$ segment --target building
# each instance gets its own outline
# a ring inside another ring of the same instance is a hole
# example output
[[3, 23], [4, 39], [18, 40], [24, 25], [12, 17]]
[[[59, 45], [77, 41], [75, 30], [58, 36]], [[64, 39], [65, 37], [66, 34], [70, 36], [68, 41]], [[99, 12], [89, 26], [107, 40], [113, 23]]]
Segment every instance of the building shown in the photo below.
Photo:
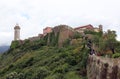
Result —
[[[69, 25], [59, 25], [53, 28], [51, 27], [47, 27], [43, 29], [43, 34], [38, 34], [38, 36], [36, 36], [28, 38], [28, 40], [33, 41], [40, 40], [38, 39], [45, 38], [43, 37], [47, 35], [47, 34], [52, 32], [52, 30], [55, 34], [56, 36], [59, 31], [60, 33], [60, 30], [62, 30], [61, 34], [62, 34], [61, 38], [62, 36], [69, 37], [69, 36], [72, 37], [74, 31], [75, 32], [76, 31], [80, 33], [84, 34], [84, 31], [89, 30], [93, 31], [98, 32], [102, 31], [102, 25], [99, 25], [99, 27], [94, 27], [90, 24], [88, 25], [77, 27], [73, 29], [74, 28], [67, 26]], [[19, 40], [20, 42], [20, 27], [17, 23], [16, 26], [14, 28], [14, 41]], [[22, 40], [23, 42], [25, 41], [23, 40]], [[66, 35], [63, 35], [64, 34]]]
[[75, 30], [80, 33], [84, 33], [85, 30], [89, 30], [93, 31], [98, 32], [102, 31], [102, 27], [104, 26], [100, 25], [98, 26], [100, 27], [94, 27], [90, 24], [88, 25], [82, 26], [74, 28], [74, 30]]
[[94, 30], [94, 28], [90, 23], [89, 25], [81, 26], [73, 29], [76, 30], [78, 32], [82, 33], [86, 30]]
[[14, 28], [14, 41], [19, 40], [20, 40], [20, 27], [17, 23], [16, 26]]
[[47, 33], [53, 32], [52, 31], [52, 27], [47, 27], [43, 29], [43, 34], [44, 36], [48, 34]]

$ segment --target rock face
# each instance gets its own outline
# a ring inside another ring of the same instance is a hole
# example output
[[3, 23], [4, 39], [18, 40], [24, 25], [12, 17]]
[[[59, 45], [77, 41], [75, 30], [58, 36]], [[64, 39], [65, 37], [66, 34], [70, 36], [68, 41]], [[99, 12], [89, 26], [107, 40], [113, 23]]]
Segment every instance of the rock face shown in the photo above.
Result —
[[87, 65], [88, 63], [87, 68], [87, 75], [88, 79], [120, 79], [120, 60], [119, 62], [120, 59], [115, 59], [109, 58], [99, 57], [94, 55], [90, 55], [88, 59], [88, 61]]

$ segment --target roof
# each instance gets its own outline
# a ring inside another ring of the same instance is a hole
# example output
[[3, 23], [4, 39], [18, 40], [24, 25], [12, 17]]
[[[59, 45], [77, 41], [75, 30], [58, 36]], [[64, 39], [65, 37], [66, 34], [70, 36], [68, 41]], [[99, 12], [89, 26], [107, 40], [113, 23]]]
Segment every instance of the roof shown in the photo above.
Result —
[[20, 27], [17, 23], [16, 26], [15, 25], [14, 29], [20, 29]]
[[75, 30], [84, 28], [89, 29], [93, 29], [93, 27], [90, 23], [89, 25], [82, 26], [74, 28]]

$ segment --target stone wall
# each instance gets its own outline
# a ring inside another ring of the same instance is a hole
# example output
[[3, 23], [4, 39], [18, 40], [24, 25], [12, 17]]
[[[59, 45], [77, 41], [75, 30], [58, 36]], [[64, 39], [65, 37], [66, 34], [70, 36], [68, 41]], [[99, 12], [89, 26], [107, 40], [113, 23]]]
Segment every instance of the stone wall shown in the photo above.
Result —
[[120, 59], [115, 59], [104, 57], [99, 57], [94, 55], [90, 55], [88, 59], [87, 68], [87, 75], [88, 79], [120, 79]]
[[53, 28], [53, 32], [55, 33], [55, 37], [59, 32], [59, 36], [58, 43], [59, 47], [61, 47], [65, 41], [66, 40], [72, 38], [75, 32], [75, 30], [70, 27], [66, 25], [61, 25], [57, 26]]

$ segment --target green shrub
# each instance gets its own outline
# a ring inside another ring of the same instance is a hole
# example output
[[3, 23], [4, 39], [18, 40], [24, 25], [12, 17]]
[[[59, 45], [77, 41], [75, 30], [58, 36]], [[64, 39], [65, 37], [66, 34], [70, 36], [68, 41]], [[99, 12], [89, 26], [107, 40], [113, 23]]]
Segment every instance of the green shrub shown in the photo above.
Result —
[[71, 56], [69, 56], [66, 58], [66, 62], [70, 65], [75, 66], [77, 63], [75, 57]]
[[19, 42], [17, 41], [12, 41], [10, 48], [11, 49], [13, 49], [19, 46]]
[[25, 79], [24, 75], [22, 73], [12, 72], [6, 76], [6, 79]]
[[72, 72], [68, 72], [65, 76], [65, 79], [82, 79], [78, 74], [77, 75], [75, 71], [70, 71]]
[[58, 67], [54, 69], [53, 73], [62, 73], [63, 74], [67, 72], [69, 68], [69, 65], [67, 64], [63, 64], [65, 65], [58, 66]]
[[64, 47], [70, 45], [70, 39], [66, 39], [63, 44]]
[[32, 57], [28, 59], [23, 61], [24, 62], [22, 62], [18, 64], [17, 63], [17, 68], [21, 68], [20, 69], [34, 65], [33, 64], [33, 62], [34, 58]]
[[45, 78], [46, 79], [65, 79], [64, 76], [64, 74], [58, 73], [51, 75]]
[[120, 57], [120, 53], [116, 53], [112, 55], [112, 58], [119, 58]]
[[80, 33], [76, 32], [73, 37], [73, 39], [75, 39], [82, 38], [82, 35]]
[[36, 71], [33, 77], [33, 79], [43, 79], [49, 75], [50, 73], [48, 69], [44, 67], [39, 67]]

